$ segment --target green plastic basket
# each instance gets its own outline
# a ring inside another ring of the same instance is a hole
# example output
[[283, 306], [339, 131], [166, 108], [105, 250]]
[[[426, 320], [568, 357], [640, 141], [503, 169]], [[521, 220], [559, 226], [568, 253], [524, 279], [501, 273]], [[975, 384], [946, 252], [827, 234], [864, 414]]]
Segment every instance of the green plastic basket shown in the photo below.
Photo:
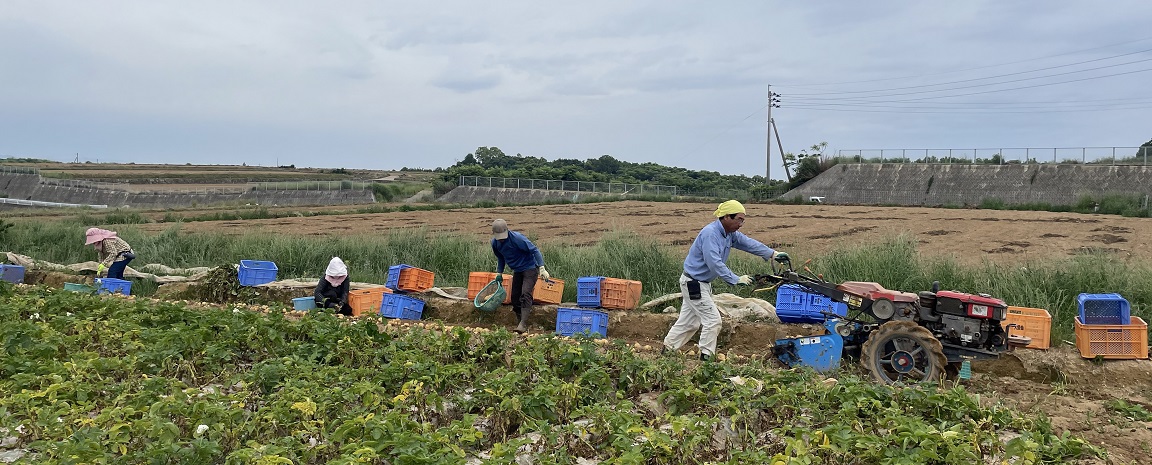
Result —
[[474, 305], [478, 310], [489, 312], [496, 310], [502, 303], [506, 296], [506, 292], [501, 282], [497, 280], [493, 280], [478, 292], [474, 300]]
[[68, 291], [83, 293], [92, 294], [96, 292], [96, 289], [93, 287], [85, 284], [73, 283], [64, 283], [64, 289]]

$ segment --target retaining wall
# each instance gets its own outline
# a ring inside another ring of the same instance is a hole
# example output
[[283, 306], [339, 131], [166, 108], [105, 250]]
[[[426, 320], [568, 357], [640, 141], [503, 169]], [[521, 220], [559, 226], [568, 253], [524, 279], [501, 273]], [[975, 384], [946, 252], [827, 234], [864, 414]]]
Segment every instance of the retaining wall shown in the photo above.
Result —
[[841, 164], [833, 167], [803, 185], [783, 195], [784, 200], [799, 197], [806, 200], [813, 196], [823, 197], [825, 203], [848, 204], [939, 206], [944, 205], [978, 205], [987, 200], [998, 200], [1008, 204], [1045, 203], [1056, 205], [1073, 205], [1086, 195], [1096, 198], [1109, 194], [1152, 195], [1152, 167], [1042, 164], [984, 165], [928, 164]]
[[134, 192], [106, 189], [63, 186], [41, 182], [40, 175], [0, 173], [0, 192], [14, 199], [89, 205], [95, 204], [120, 207], [161, 208], [232, 203], [268, 205], [323, 205], [372, 203], [375, 199], [371, 190], [273, 190], [245, 191], [241, 193], [168, 193]]

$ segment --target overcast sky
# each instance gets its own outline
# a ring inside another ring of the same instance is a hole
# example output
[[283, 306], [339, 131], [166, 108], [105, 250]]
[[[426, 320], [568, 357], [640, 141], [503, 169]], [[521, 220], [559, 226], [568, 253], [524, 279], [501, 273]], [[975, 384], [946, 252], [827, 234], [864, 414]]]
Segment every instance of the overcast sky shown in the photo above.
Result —
[[[1015, 1], [1011, 0], [820, 2], [774, 1], [402, 1], [96, 1], [4, 0], [0, 5], [0, 156], [110, 162], [281, 165], [382, 169], [447, 167], [480, 146], [496, 146], [508, 154], [585, 160], [607, 154], [622, 160], [751, 175], [765, 174], [767, 84], [783, 96], [773, 112], [785, 151], [796, 152], [825, 140], [830, 154], [853, 149], [1137, 146], [1152, 138], [1152, 4], [1148, 0], [1070, 1]], [[777, 160], [771, 177], [784, 178]]]

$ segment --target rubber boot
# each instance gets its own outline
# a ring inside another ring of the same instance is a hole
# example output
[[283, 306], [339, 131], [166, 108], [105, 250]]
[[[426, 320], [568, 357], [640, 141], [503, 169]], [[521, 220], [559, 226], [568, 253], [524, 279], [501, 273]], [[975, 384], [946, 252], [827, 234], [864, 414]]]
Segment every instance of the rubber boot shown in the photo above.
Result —
[[528, 331], [527, 326], [527, 320], [531, 310], [521, 310], [518, 326], [514, 330], [515, 332], [520, 333], [525, 333]]

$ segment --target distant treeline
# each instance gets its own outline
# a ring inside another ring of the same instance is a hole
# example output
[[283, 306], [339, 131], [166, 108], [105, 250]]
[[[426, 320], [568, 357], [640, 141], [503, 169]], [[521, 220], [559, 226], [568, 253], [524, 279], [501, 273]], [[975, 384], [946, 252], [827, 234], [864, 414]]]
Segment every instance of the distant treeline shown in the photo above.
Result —
[[767, 187], [764, 176], [724, 175], [714, 171], [697, 171], [651, 163], [635, 163], [619, 160], [609, 155], [587, 160], [561, 159], [550, 161], [540, 157], [518, 155], [509, 156], [496, 147], [478, 147], [475, 152], [469, 154], [462, 160], [448, 168], [436, 168], [436, 172], [443, 173], [441, 179], [444, 184], [455, 185], [460, 176], [477, 176], [574, 181], [641, 183], [674, 186], [690, 191], [701, 192], [724, 190], [737, 190], [753, 192], [759, 189], [777, 187], [782, 188], [785, 183], [776, 179]]

